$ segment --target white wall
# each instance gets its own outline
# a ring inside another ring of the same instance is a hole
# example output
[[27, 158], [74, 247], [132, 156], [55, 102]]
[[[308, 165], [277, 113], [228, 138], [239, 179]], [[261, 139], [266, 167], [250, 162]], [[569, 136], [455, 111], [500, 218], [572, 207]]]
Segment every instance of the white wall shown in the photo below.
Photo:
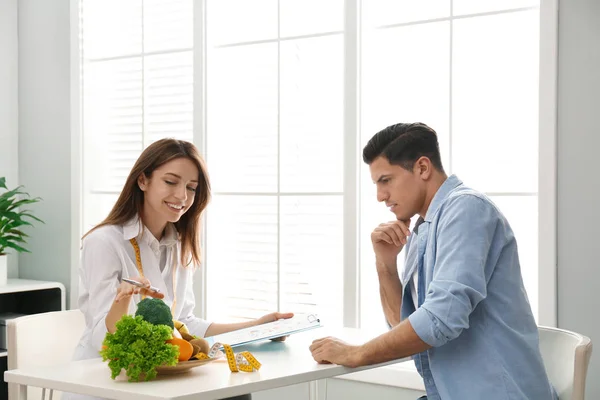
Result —
[[[12, 189], [19, 184], [18, 175], [18, 47], [17, 24], [17, 0], [0, 0], [0, 7], [0, 177], [6, 177], [8, 187]], [[8, 276], [15, 279], [18, 275], [18, 256], [13, 253], [8, 257]]]
[[600, 335], [600, 260], [597, 249], [600, 238], [600, 166], [597, 161], [600, 150], [600, 121], [598, 117], [600, 110], [600, 2], [596, 0], [565, 0], [560, 2], [559, 18], [558, 109], [558, 305], [558, 327], [574, 330], [590, 336], [595, 345], [588, 374], [587, 399], [600, 399]]
[[19, 261], [19, 277], [24, 278], [62, 282], [69, 290], [71, 278], [71, 135], [70, 122], [70, 0], [19, 0], [18, 17], [19, 51], [19, 142], [18, 146], [19, 162], [19, 182], [26, 186], [31, 195], [43, 197], [43, 201], [33, 207], [38, 216], [44, 220], [45, 224], [37, 224], [31, 231], [30, 246], [33, 254], [21, 254]]

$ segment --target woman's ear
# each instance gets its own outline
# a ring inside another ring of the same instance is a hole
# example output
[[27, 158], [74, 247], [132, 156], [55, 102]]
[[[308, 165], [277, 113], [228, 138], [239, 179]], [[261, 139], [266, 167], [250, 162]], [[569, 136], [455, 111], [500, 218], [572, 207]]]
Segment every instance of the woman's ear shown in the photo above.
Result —
[[142, 174], [139, 175], [137, 182], [140, 189], [140, 190], [145, 191], [147, 187], [148, 181], [148, 180], [143, 172]]

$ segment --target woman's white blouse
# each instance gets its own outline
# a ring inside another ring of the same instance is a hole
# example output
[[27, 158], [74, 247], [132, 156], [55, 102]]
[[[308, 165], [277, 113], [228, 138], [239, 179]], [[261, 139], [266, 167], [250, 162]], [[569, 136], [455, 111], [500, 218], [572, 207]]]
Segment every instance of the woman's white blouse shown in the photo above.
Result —
[[[176, 304], [173, 313], [173, 318], [185, 323], [192, 334], [204, 337], [210, 323], [194, 316], [195, 301], [193, 289], [193, 279], [194, 269], [192, 265], [185, 267], [180, 264], [180, 245], [177, 232], [173, 224], [169, 224], [160, 243], [136, 217], [124, 226], [109, 225], [97, 229], [84, 238], [79, 275], [79, 308], [85, 314], [86, 327], [75, 353], [75, 360], [97, 357], [107, 331], [105, 319], [117, 293], [122, 277], [134, 278], [139, 276], [134, 250], [129, 239], [136, 238], [139, 245], [144, 276], [165, 295], [164, 302], [171, 308], [174, 299], [173, 286], [173, 277], [175, 277]], [[140, 295], [133, 295], [128, 314], [134, 315], [138, 304], [141, 299]], [[161, 272], [160, 260], [162, 252], [166, 252], [162, 259], [166, 262]]]

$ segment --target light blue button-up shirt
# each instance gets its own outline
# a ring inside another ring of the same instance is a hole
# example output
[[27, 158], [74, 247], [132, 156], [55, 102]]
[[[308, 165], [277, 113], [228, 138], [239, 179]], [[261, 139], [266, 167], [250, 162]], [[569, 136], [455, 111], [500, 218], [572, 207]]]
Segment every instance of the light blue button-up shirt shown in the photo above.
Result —
[[[513, 232], [504, 216], [486, 196], [466, 187], [454, 174], [446, 180], [433, 198], [423, 222], [407, 243], [407, 264], [401, 280], [406, 283], [403, 288], [402, 319], [408, 318], [418, 336], [433, 348], [414, 357], [417, 368], [423, 377], [429, 400], [543, 400], [558, 399], [549, 381], [540, 355], [538, 331], [522, 280], [516, 242]], [[418, 303], [416, 311], [410, 293], [411, 277], [415, 270], [418, 274]]]

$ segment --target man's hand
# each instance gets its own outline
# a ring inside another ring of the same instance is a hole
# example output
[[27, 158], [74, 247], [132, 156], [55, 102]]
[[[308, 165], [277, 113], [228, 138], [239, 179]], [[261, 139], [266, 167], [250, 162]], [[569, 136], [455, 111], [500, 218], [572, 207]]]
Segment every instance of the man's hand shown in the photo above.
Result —
[[[292, 313], [283, 313], [275, 312], [266, 315], [255, 320], [257, 326], [262, 324], [276, 321], [280, 319], [288, 319], [293, 317], [295, 315]], [[284, 336], [276, 338], [270, 340], [277, 341], [285, 341], [288, 336]]]
[[397, 220], [386, 223], [382, 223], [372, 232], [371, 237], [373, 247], [377, 261], [387, 267], [395, 267], [397, 262], [396, 260], [399, 253], [407, 242], [407, 238], [410, 234], [409, 225], [410, 227], [410, 220], [401, 221]]
[[334, 337], [328, 337], [315, 340], [309, 348], [315, 361], [322, 364], [331, 363], [351, 367], [357, 367], [361, 365], [360, 356], [360, 346], [356, 346], [350, 345]]

